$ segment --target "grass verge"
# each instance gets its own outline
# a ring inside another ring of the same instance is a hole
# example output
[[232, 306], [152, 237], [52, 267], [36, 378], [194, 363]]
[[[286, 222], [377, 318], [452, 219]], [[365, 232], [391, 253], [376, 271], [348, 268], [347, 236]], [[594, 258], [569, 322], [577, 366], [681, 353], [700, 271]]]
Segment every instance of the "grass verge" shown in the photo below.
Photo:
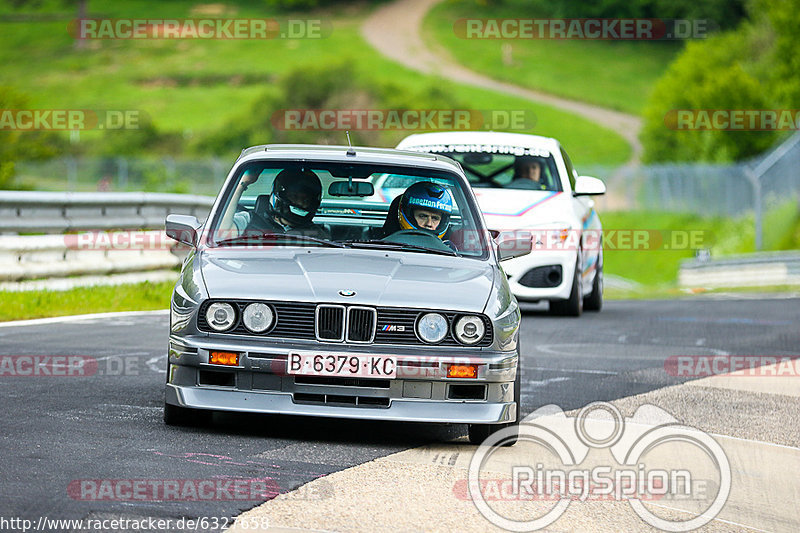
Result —
[[[620, 136], [589, 121], [569, 113], [489, 91], [462, 86], [406, 69], [380, 56], [360, 37], [360, 26], [370, 10], [362, 4], [340, 10], [296, 14], [297, 19], [321, 19], [333, 29], [328, 37], [317, 39], [273, 39], [269, 40], [205, 39], [89, 40], [85, 50], [77, 50], [65, 26], [74, 13], [64, 13], [64, 20], [8, 23], [0, 35], [0, 61], [5, 66], [0, 74], [0, 84], [8, 84], [29, 96], [31, 108], [58, 109], [135, 110], [147, 115], [160, 132], [179, 134], [187, 143], [247, 113], [253, 102], [266, 92], [275, 91], [275, 80], [298, 68], [347, 60], [369, 80], [394, 83], [399, 87], [437, 86], [474, 110], [528, 110], [536, 116], [535, 128], [520, 133], [538, 133], [560, 138], [577, 165], [597, 164], [616, 165], [627, 161], [631, 149]], [[91, 15], [106, 18], [196, 18], [198, 4], [190, 0], [118, 2], [111, 0], [91, 0]], [[262, 4], [240, 0], [224, 4], [226, 18], [263, 18], [277, 15]], [[92, 130], [80, 132], [80, 141], [103, 139], [104, 131]], [[64, 7], [51, 2], [43, 4], [40, 12], [64, 12]], [[269, 123], [271, 116], [263, 116], [264, 123]], [[0, 15], [10, 9], [0, 6]]]
[[[678, 291], [676, 283], [681, 260], [693, 258], [697, 248], [709, 249], [713, 258], [755, 252], [754, 220], [752, 215], [738, 218], [706, 217], [690, 214], [684, 214], [631, 211], [601, 213], [605, 242], [604, 250], [605, 272], [642, 284], [644, 290], [671, 290]], [[776, 206], [764, 215], [764, 251], [797, 249], [800, 245], [800, 215], [794, 202], [788, 202], [783, 205]], [[649, 241], [643, 246], [622, 246], [624, 232], [648, 230]], [[694, 239], [694, 244], [689, 239]]]
[[76, 288], [64, 291], [44, 291], [0, 292], [0, 300], [3, 304], [0, 308], [0, 321], [19, 320], [93, 313], [150, 310], [168, 309], [174, 283], [170, 282], [153, 283], [146, 282], [137, 284], [110, 286], [97, 286]]
[[629, 41], [518, 39], [513, 40], [461, 38], [454, 32], [454, 24], [458, 19], [507, 18], [525, 18], [547, 17], [547, 6], [531, 0], [508, 0], [502, 3], [482, 3], [472, 0], [455, 0], [435, 5], [424, 21], [425, 38], [431, 43], [445, 48], [457, 62], [496, 79], [578, 100], [637, 114], [642, 112], [653, 86], [682, 47], [679, 42]]

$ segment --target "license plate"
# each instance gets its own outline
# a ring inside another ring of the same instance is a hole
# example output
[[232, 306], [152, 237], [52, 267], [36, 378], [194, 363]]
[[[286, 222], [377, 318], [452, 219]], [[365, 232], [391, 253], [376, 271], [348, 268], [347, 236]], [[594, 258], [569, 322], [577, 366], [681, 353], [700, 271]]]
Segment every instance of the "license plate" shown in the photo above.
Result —
[[287, 374], [294, 375], [329, 376], [379, 378], [395, 378], [397, 373], [396, 357], [368, 355], [334, 355], [289, 353], [287, 364]]

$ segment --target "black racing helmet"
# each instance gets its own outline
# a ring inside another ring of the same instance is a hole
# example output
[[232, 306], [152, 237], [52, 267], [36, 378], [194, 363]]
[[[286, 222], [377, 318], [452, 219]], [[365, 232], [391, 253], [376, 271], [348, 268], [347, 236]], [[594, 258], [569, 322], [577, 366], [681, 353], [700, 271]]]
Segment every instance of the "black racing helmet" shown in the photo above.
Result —
[[308, 169], [284, 169], [276, 177], [273, 183], [273, 187], [268, 206], [269, 214], [273, 217], [279, 217], [289, 222], [289, 226], [296, 227], [310, 224], [320, 205], [322, 196], [322, 186], [319, 178], [314, 172]]

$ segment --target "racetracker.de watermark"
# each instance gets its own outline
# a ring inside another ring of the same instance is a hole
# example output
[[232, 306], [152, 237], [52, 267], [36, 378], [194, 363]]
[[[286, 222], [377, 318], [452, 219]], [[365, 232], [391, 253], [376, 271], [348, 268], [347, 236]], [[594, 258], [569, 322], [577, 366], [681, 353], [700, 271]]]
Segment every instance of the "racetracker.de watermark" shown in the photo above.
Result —
[[129, 39], [140, 40], [183, 39], [232, 40], [317, 39], [329, 37], [332, 32], [332, 23], [321, 19], [301, 19], [297, 18], [281, 20], [269, 18], [263, 19], [250, 18], [232, 19], [207, 18], [151, 19], [132, 18], [128, 19], [83, 18], [71, 21], [68, 27], [68, 32], [73, 38], [81, 40]]
[[[530, 240], [533, 251], [560, 251], [591, 250], [642, 251], [653, 251], [657, 250], [668, 251], [697, 250], [707, 248], [714, 242], [713, 232], [705, 230], [665, 230], [631, 229], [577, 230], [565, 228], [533, 228], [529, 229], [502, 230], [496, 239], [499, 248], [511, 250]], [[462, 242], [466, 244], [465, 250], [473, 249], [478, 243], [477, 239], [462, 238]], [[458, 232], [454, 232], [454, 239], [460, 236]]]
[[110, 355], [98, 357], [86, 355], [0, 355], [0, 378], [9, 377], [39, 377], [48, 378], [53, 377], [82, 378], [98, 376], [137, 376], [146, 372], [163, 373], [163, 357], [133, 355]]
[[664, 123], [669, 129], [683, 131], [792, 131], [800, 129], [800, 110], [794, 109], [673, 109], [665, 114]]
[[141, 110], [100, 110], [78, 109], [0, 109], [0, 131], [32, 131], [109, 130], [134, 130], [139, 129], [145, 115]]
[[519, 18], [461, 18], [454, 23], [453, 30], [456, 37], [464, 39], [500, 39], [547, 40], [674, 40], [706, 38], [709, 31], [718, 27], [715, 23], [707, 19], [680, 19], [634, 18], [629, 19], [613, 18], [539, 18], [535, 19]]
[[689, 378], [706, 377], [718, 375], [725, 375], [729, 377], [758, 377], [795, 378], [800, 377], [800, 358], [783, 356], [755, 355], [738, 356], [730, 355], [706, 355], [702, 356], [688, 355], [676, 355], [666, 358], [664, 365], [665, 372], [672, 376]]
[[67, 488], [67, 493], [72, 500], [87, 501], [240, 501], [263, 501], [276, 495], [280, 492], [276, 482], [270, 478], [221, 478], [219, 479], [81, 479], [70, 482]]
[[[530, 228], [526, 229], [497, 230], [494, 240], [500, 249], [513, 250], [530, 242], [533, 251], [556, 251], [593, 250], [643, 251], [675, 251], [708, 249], [715, 241], [713, 233], [707, 230], [663, 230], [635, 229], [575, 230], [567, 228]], [[97, 231], [63, 235], [64, 245], [68, 250], [83, 251], [168, 251], [181, 245], [161, 231], [133, 230], [124, 230], [115, 232]], [[265, 234], [258, 230], [240, 235], [237, 230], [219, 230], [199, 235], [198, 242], [202, 242], [210, 235], [217, 244], [226, 240], [241, 237], [253, 237], [252, 241], [237, 242], [237, 247], [255, 249], [268, 249], [299, 245], [290, 239], [274, 241], [258, 239]], [[459, 252], [481, 252], [492, 235], [485, 235], [483, 240], [479, 231], [458, 229], [448, 234], [448, 240]]]
[[286, 109], [276, 111], [271, 118], [271, 123], [277, 130], [342, 131], [380, 131], [384, 130], [397, 131], [410, 131], [423, 130], [427, 131], [476, 130], [530, 130], [536, 125], [536, 115], [531, 110], [485, 110], [463, 109]]
[[286, 493], [286, 488], [281, 488], [275, 480], [269, 477], [255, 478], [220, 477], [203, 479], [77, 479], [70, 482], [67, 487], [67, 494], [72, 500], [87, 501], [114, 501], [135, 502], [164, 501], [263, 501], [274, 497], [282, 492], [286, 494], [285, 499], [299, 501], [320, 501], [332, 497], [334, 489], [332, 484], [324, 480], [319, 480]]

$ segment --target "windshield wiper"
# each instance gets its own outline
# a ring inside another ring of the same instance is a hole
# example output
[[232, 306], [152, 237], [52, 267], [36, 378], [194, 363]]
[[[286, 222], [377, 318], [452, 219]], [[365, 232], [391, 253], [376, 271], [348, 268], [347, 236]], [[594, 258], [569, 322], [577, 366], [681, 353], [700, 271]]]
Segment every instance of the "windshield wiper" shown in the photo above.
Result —
[[243, 235], [223, 240], [217, 243], [218, 246], [226, 246], [239, 244], [256, 243], [274, 241], [293, 241], [303, 243], [312, 243], [327, 247], [346, 248], [345, 244], [323, 239], [300, 234], [267, 233], [259, 234]]
[[438, 249], [417, 245], [404, 243], [390, 242], [379, 240], [354, 240], [350, 241], [344, 241], [353, 248], [388, 248], [398, 250], [407, 250], [420, 251], [429, 253], [433, 253], [441, 255], [449, 255], [461, 257], [459, 253], [453, 250]]

